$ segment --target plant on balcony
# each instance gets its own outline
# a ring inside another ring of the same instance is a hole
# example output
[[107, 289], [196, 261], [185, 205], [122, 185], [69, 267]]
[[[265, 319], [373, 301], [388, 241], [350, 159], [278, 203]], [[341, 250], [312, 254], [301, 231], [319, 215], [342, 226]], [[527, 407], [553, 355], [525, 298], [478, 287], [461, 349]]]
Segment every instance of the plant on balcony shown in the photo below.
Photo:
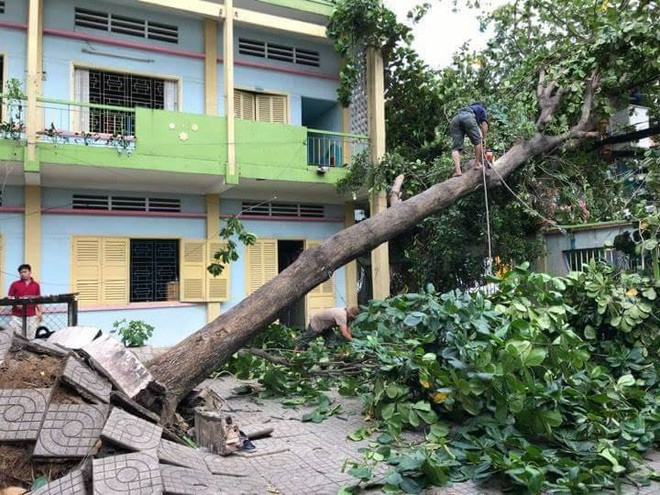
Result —
[[119, 155], [126, 154], [128, 157], [132, 154], [134, 143], [135, 145], [136, 137], [127, 135], [120, 133], [114, 133], [108, 137], [107, 142], [107, 146], [114, 147]]
[[64, 134], [63, 132], [58, 130], [51, 121], [50, 127], [44, 130], [41, 134], [49, 138], [52, 143], [56, 145], [59, 144], [63, 144], [68, 142], [68, 138]]
[[4, 98], [6, 103], [7, 113], [7, 119], [0, 122], [0, 132], [5, 139], [10, 139], [19, 140], [23, 134], [25, 125], [23, 116], [24, 104], [26, 97], [21, 88], [21, 84], [19, 80], [15, 78], [10, 78], [5, 85]]

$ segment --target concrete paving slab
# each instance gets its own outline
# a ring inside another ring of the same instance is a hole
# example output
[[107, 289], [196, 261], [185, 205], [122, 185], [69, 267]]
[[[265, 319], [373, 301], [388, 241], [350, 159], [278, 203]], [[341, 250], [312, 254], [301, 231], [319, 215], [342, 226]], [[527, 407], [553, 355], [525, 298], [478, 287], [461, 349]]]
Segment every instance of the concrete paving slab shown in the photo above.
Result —
[[135, 398], [139, 392], [147, 388], [149, 384], [153, 381], [153, 377], [146, 367], [141, 363], [137, 357], [120, 342], [109, 335], [105, 335], [98, 338], [81, 349], [90, 359], [94, 367], [105, 374], [117, 388], [131, 398]]
[[163, 487], [159, 464], [154, 451], [141, 452], [119, 455], [93, 460], [93, 486], [95, 495], [159, 495], [163, 493]]
[[53, 333], [47, 340], [48, 343], [57, 344], [70, 349], [79, 349], [87, 345], [100, 336], [102, 332], [101, 329], [95, 327], [81, 326], [72, 326], [60, 329]]
[[202, 456], [208, 469], [212, 474], [221, 475], [226, 475], [238, 477], [247, 477], [252, 475], [249, 462], [244, 458], [236, 455], [221, 456], [211, 453], [204, 453]]
[[46, 485], [31, 492], [31, 495], [88, 495], [92, 493], [88, 488], [85, 479], [84, 473], [80, 468], [71, 472], [65, 476], [56, 480], [50, 482]]
[[161, 439], [158, 449], [158, 459], [163, 463], [196, 469], [205, 469], [207, 470], [205, 461], [201, 453], [187, 446], [163, 439]]
[[49, 343], [39, 339], [33, 340], [25, 341], [23, 345], [25, 349], [29, 350], [38, 354], [44, 354], [53, 356], [58, 357], [66, 357], [70, 352], [69, 350], [61, 347], [57, 345]]
[[112, 386], [110, 381], [94, 371], [71, 354], [67, 360], [62, 375], [63, 380], [71, 386], [87, 399], [96, 402], [109, 403]]
[[101, 434], [102, 438], [132, 451], [140, 451], [157, 449], [160, 443], [162, 432], [162, 427], [132, 415], [116, 407], [113, 408], [109, 417], [104, 426]]
[[52, 389], [13, 389], [9, 390], [0, 390], [0, 441], [32, 441], [36, 440], [47, 409], [48, 402]]
[[210, 473], [180, 466], [160, 464], [161, 476], [165, 493], [175, 495], [213, 495], [230, 492], [224, 491], [219, 479], [214, 478]]
[[42, 458], [76, 458], [94, 455], [100, 446], [100, 436], [107, 414], [108, 407], [104, 405], [58, 404], [50, 404], [40, 431], [33, 455]]
[[0, 330], [0, 364], [1, 366], [4, 362], [5, 357], [11, 347], [13, 339], [13, 331], [9, 329]]

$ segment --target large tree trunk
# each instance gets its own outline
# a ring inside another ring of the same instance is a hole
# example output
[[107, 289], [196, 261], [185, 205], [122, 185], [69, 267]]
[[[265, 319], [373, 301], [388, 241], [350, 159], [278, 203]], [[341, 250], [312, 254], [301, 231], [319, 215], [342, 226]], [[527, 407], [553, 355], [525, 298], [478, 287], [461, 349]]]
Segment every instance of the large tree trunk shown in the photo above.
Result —
[[[304, 251], [294, 263], [247, 298], [152, 362], [150, 370], [156, 379], [165, 386], [166, 395], [162, 397], [144, 396], [139, 399], [143, 404], [160, 413], [164, 422], [169, 422], [180, 400], [215, 369], [222, 365], [254, 336], [276, 319], [281, 310], [330, 277], [334, 271], [362, 254], [406, 231], [427, 217], [442, 210], [463, 196], [482, 186], [482, 172], [471, 170], [460, 177], [452, 178], [390, 208], [375, 216], [337, 233], [320, 246]], [[495, 171], [489, 171], [488, 185], [495, 185], [531, 158], [551, 151], [567, 140], [585, 137], [586, 117], [569, 132], [560, 136], [549, 136], [542, 133], [545, 123], [538, 124], [539, 132], [529, 140], [515, 145], [494, 164]], [[592, 86], [588, 85], [584, 109], [591, 109]], [[546, 105], [544, 111], [549, 119], [552, 113]], [[543, 94], [539, 93], [540, 102], [546, 102]]]

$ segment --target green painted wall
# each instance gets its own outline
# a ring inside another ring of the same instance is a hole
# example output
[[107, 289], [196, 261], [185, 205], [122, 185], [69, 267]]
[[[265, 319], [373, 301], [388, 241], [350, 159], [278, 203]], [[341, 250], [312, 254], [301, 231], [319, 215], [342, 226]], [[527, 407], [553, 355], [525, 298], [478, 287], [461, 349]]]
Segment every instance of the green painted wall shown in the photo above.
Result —
[[186, 158], [193, 157], [198, 160], [225, 163], [227, 155], [226, 136], [226, 118], [220, 117], [140, 108], [136, 108], [137, 151], [140, 155], [163, 156], [170, 158]]
[[331, 2], [326, 0], [260, 0], [260, 2], [287, 7], [298, 10], [329, 16], [333, 13], [334, 8]]
[[24, 159], [25, 149], [24, 142], [7, 139], [0, 139], [0, 160], [7, 161], [18, 161], [22, 162]]

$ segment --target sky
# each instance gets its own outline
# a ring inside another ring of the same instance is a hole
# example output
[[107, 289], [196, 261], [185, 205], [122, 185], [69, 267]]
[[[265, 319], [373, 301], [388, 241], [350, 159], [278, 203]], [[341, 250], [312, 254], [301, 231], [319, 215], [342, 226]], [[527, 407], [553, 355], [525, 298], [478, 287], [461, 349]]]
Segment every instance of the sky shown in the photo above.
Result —
[[[451, 63], [452, 55], [465, 41], [470, 40], [473, 47], [477, 48], [485, 46], [487, 35], [479, 31], [479, 24], [474, 10], [464, 9], [458, 12], [452, 12], [452, 0], [425, 0], [432, 3], [432, 7], [423, 20], [414, 27], [415, 42], [413, 46], [427, 63], [434, 68], [444, 67]], [[406, 22], [406, 14], [415, 5], [423, 3], [423, 0], [384, 0], [385, 5], [396, 13], [399, 21]], [[486, 2], [494, 8], [507, 2], [507, 0], [491, 0]]]

